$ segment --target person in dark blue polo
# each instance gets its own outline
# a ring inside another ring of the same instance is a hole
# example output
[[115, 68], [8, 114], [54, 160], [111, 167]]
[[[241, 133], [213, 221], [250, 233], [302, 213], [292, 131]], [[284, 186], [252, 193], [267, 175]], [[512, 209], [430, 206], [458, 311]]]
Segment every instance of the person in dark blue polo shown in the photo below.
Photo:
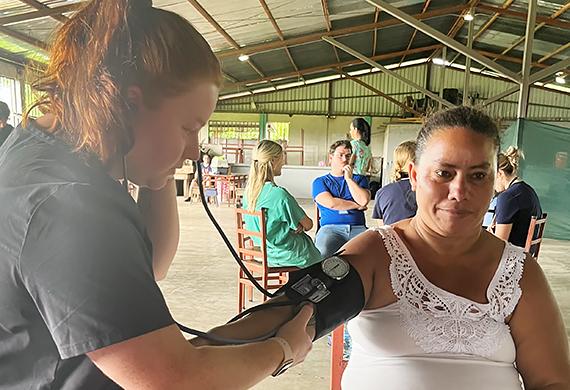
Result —
[[353, 175], [352, 167], [349, 163], [353, 152], [349, 140], [341, 140], [332, 144], [329, 151], [329, 159], [331, 167], [331, 172], [314, 180], [312, 187], [313, 198], [319, 208], [320, 216], [320, 227], [315, 238], [315, 243], [324, 259], [337, 251], [348, 241], [366, 230], [365, 217], [364, 212], [370, 199], [370, 195], [368, 179], [361, 175]]
[[379, 220], [378, 225], [391, 225], [401, 220], [411, 218], [416, 214], [417, 208], [415, 192], [412, 190], [408, 175], [409, 164], [414, 161], [416, 145], [415, 141], [407, 141], [400, 144], [394, 151], [394, 165], [391, 177], [393, 182], [383, 187], [376, 193], [375, 202], [372, 218]]
[[498, 170], [495, 185], [495, 190], [500, 193], [498, 194], [495, 212], [495, 235], [500, 238], [513, 244], [524, 248], [531, 220], [532, 216], [541, 217], [543, 213], [538, 196], [531, 186], [518, 178], [517, 173], [521, 153], [517, 148], [510, 146], [505, 153], [499, 153], [498, 160]]
[[7, 122], [10, 115], [10, 110], [8, 106], [5, 102], [0, 101], [0, 147], [4, 143], [13, 130], [14, 128]]

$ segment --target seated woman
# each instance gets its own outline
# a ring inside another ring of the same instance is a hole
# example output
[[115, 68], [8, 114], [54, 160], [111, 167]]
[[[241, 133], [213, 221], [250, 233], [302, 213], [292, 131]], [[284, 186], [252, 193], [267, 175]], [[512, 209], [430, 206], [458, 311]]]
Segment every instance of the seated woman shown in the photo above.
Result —
[[[352, 354], [342, 380], [342, 390], [378, 389], [387, 390], [479, 390], [483, 389], [528, 390], [566, 390], [570, 388], [570, 370], [568, 344], [564, 323], [546, 279], [538, 263], [519, 248], [498, 238], [480, 227], [493, 192], [499, 144], [498, 128], [489, 116], [470, 107], [459, 107], [433, 115], [426, 121], [417, 138], [416, 158], [410, 169], [410, 182], [416, 194], [418, 210], [413, 218], [364, 232], [346, 244], [342, 255], [358, 272], [363, 285], [364, 310], [347, 324], [353, 340]], [[292, 309], [275, 308], [211, 331], [216, 334], [260, 335], [291, 314]]]
[[495, 389], [522, 390], [521, 377], [526, 389], [570, 389], [570, 369], [566, 331], [558, 308], [540, 266], [521, 249], [503, 241], [481, 228], [481, 223], [493, 193], [499, 138], [497, 126], [486, 114], [467, 107], [459, 107], [433, 115], [424, 125], [417, 138], [416, 158], [410, 169], [410, 183], [416, 193], [418, 212], [413, 218], [372, 230], [360, 235], [345, 245], [343, 257], [352, 263], [362, 279], [364, 287], [365, 309], [347, 325], [353, 339], [352, 354], [342, 380], [342, 389], [376, 389], [381, 382], [383, 390], [410, 390], [414, 389], [447, 390]]
[[401, 220], [413, 217], [416, 213], [417, 207], [415, 196], [410, 183], [408, 170], [410, 163], [414, 161], [416, 145], [415, 141], [407, 141], [400, 144], [394, 151], [394, 167], [391, 177], [393, 182], [383, 187], [376, 193], [374, 209], [372, 215], [372, 219], [378, 219], [379, 226], [384, 224], [389, 225], [397, 222]]
[[[263, 140], [256, 145], [253, 151], [253, 158], [244, 197], [243, 209], [256, 210], [266, 209], [267, 258], [269, 266], [293, 266], [303, 268], [311, 265], [321, 260], [321, 256], [311, 239], [305, 232], [312, 228], [313, 223], [290, 193], [285, 189], [275, 184], [274, 178], [281, 175], [281, 169], [284, 163], [283, 149], [278, 143], [268, 140]], [[260, 231], [258, 218], [245, 215], [245, 221], [248, 229]]]
[[517, 173], [521, 156], [520, 152], [517, 148], [510, 146], [505, 153], [499, 153], [498, 158], [498, 170], [495, 182], [495, 189], [499, 194], [496, 200], [494, 226], [496, 236], [513, 244], [521, 247], [525, 246], [527, 236], [532, 215], [533, 216], [542, 217], [542, 210], [538, 196], [531, 186], [518, 178]]

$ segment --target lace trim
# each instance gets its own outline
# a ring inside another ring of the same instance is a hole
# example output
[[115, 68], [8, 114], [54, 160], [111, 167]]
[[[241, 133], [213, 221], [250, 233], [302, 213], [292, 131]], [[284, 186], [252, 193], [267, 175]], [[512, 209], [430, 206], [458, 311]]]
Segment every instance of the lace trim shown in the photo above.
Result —
[[391, 227], [373, 229], [381, 234], [388, 252], [391, 258], [390, 273], [392, 288], [398, 300], [400, 316], [410, 336], [427, 353], [455, 353], [470, 354], [489, 357], [499, 348], [505, 337], [510, 336], [510, 327], [503, 322], [513, 311], [521, 295], [519, 283], [523, 271], [524, 255], [523, 250], [507, 244], [497, 271], [490, 284], [487, 292], [488, 304], [481, 304], [445, 291], [430, 283], [421, 273], [404, 245]]

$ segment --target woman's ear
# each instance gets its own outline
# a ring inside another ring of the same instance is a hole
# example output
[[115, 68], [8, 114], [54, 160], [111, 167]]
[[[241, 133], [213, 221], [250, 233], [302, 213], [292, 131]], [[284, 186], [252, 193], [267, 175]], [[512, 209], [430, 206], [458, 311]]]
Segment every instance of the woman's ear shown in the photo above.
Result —
[[127, 97], [129, 110], [131, 114], [135, 114], [141, 111], [141, 109], [143, 106], [144, 102], [142, 89], [135, 85], [128, 87], [127, 92]]
[[409, 177], [412, 191], [416, 191], [417, 183], [417, 168], [415, 163], [414, 162], [410, 162], [408, 166]]

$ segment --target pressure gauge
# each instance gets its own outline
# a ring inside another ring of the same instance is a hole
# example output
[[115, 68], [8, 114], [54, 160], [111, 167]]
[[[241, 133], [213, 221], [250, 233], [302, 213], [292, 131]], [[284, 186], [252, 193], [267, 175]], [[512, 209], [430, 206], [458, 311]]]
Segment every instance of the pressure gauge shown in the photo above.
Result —
[[324, 260], [321, 264], [322, 269], [325, 274], [331, 278], [336, 280], [340, 280], [347, 276], [350, 270], [350, 265], [345, 260], [338, 256], [333, 256]]

